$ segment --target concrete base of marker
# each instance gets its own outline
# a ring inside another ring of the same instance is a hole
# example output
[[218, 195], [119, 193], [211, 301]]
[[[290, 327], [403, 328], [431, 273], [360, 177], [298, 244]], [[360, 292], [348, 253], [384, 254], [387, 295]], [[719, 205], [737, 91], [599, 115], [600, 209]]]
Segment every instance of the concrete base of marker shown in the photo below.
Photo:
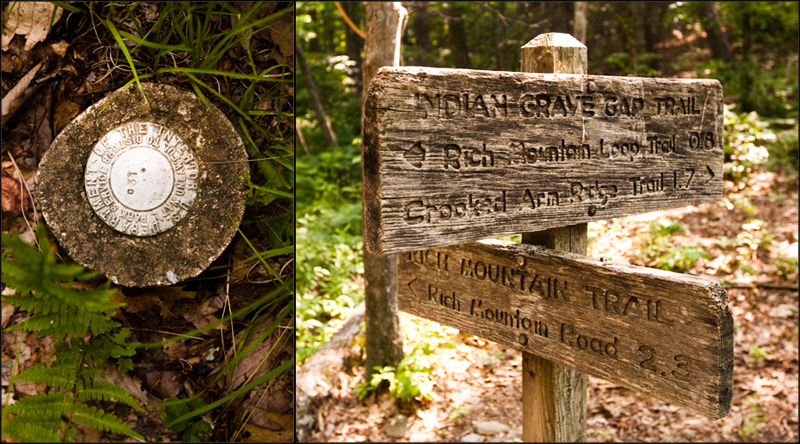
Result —
[[[35, 191], [50, 231], [72, 259], [106, 276], [117, 284], [137, 287], [170, 285], [196, 276], [204, 270], [224, 251], [236, 232], [236, 227], [230, 218], [238, 225], [244, 214], [242, 179], [248, 157], [241, 139], [232, 125], [219, 110], [209, 108], [195, 95], [168, 85], [144, 83], [143, 88], [147, 104], [136, 84], [112, 93], [87, 109], [59, 134], [42, 160], [36, 176]], [[102, 137], [122, 125], [137, 122], [150, 122], [167, 128], [179, 136], [192, 150], [198, 166], [196, 197], [172, 228], [151, 236], [135, 236], [113, 229], [92, 207], [86, 191], [85, 178], [89, 156]]]

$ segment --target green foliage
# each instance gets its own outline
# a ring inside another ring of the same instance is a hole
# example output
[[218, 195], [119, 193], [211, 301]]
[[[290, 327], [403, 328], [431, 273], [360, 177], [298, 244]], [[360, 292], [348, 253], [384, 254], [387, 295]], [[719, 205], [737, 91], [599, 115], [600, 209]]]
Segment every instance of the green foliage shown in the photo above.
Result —
[[746, 399], [751, 408], [752, 412], [747, 421], [742, 427], [742, 430], [738, 432], [742, 439], [746, 441], [752, 441], [757, 438], [758, 434], [757, 424], [761, 422], [766, 422], [767, 420], [763, 406], [763, 402], [758, 398], [758, 394], [754, 394]]
[[131, 427], [123, 422], [121, 419], [110, 413], [106, 413], [101, 409], [81, 404], [76, 404], [72, 412], [72, 420], [80, 424], [84, 424], [90, 427], [112, 433], [133, 436], [143, 440], [142, 436], [133, 431]]
[[[357, 137], [349, 144], [333, 149], [319, 150], [297, 159], [298, 206], [297, 211], [297, 310], [298, 322], [296, 343], [299, 363], [323, 344], [332, 335], [341, 319], [363, 299], [363, 287], [358, 278], [363, 272], [361, 224], [360, 141]], [[307, 132], [309, 140], [323, 139], [318, 128]], [[304, 127], [303, 121], [298, 118], [298, 125]]]
[[680, 232], [686, 231], [686, 225], [672, 219], [662, 218], [649, 223], [646, 231], [641, 229], [638, 234], [641, 241], [640, 248], [634, 253], [645, 260], [648, 266], [655, 267], [670, 271], [686, 271], [692, 268], [698, 258], [710, 258], [709, 254], [696, 246], [674, 245], [672, 241], [672, 236]]
[[664, 270], [676, 270], [685, 271], [691, 269], [699, 258], [709, 259], [710, 255], [700, 248], [693, 246], [688, 246], [678, 245], [680, 246], [670, 247], [666, 253], [658, 257], [654, 260], [653, 265]]
[[777, 271], [781, 274], [784, 279], [788, 279], [793, 276], [795, 279], [798, 272], [798, 259], [791, 257], [784, 257], [780, 254], [778, 254], [775, 261], [773, 265]]
[[725, 158], [723, 167], [726, 178], [736, 181], [743, 181], [747, 183], [749, 177], [753, 172], [755, 166], [765, 164], [769, 156], [769, 152], [766, 147], [768, 143], [776, 140], [775, 134], [769, 130], [769, 123], [761, 120], [756, 112], [736, 114], [726, 107], [725, 112], [725, 144], [724, 148]]
[[[38, 394], [20, 400], [4, 409], [4, 413], [11, 413], [16, 415], [4, 424], [4, 433], [21, 441], [50, 441], [73, 440], [78, 430], [72, 427], [72, 423], [82, 423], [108, 432], [143, 438], [113, 414], [82, 404], [91, 401], [119, 401], [141, 411], [133, 398], [122, 388], [102, 380], [105, 376], [103, 362], [111, 357], [121, 360], [120, 372], [133, 368], [129, 357], [134, 355], [136, 343], [126, 343], [131, 330], [123, 329], [113, 333], [121, 325], [111, 319], [122, 304], [109, 302], [115, 290], [109, 290], [110, 282], [94, 290], [73, 287], [73, 282], [91, 279], [95, 274], [86, 272], [82, 266], [56, 263], [43, 223], [36, 232], [43, 253], [28, 245], [17, 236], [2, 235], [3, 244], [7, 247], [2, 258], [3, 275], [1, 280], [9, 287], [15, 289], [19, 296], [3, 296], [4, 300], [28, 312], [29, 319], [7, 330], [37, 331], [37, 335], [51, 335], [57, 340], [52, 355], [56, 358], [52, 364], [43, 363], [31, 367], [21, 374], [9, 377], [10, 382], [27, 381], [51, 386], [54, 391]], [[90, 330], [94, 337], [89, 342], [83, 338]], [[62, 420], [62, 414], [71, 418], [68, 422]]]
[[[329, 146], [322, 132], [302, 78], [298, 77], [296, 96], [296, 125], [302, 132], [309, 148], [308, 154], [300, 153], [297, 158], [297, 294], [296, 307], [298, 320], [296, 331], [297, 361], [301, 363], [330, 338], [345, 317], [363, 298], [363, 287], [358, 278], [363, 272], [361, 225], [361, 166], [360, 162], [361, 100], [358, 89], [361, 73], [356, 67], [356, 62], [345, 55], [344, 29], [335, 5], [328, 3], [304, 3], [297, 4], [296, 22], [298, 42], [309, 42], [305, 53], [310, 72], [340, 145], [334, 148]], [[335, 54], [321, 53], [318, 44], [335, 47]], [[357, 12], [352, 19], [360, 19]]]
[[404, 356], [396, 369], [390, 366], [382, 367], [375, 367], [371, 379], [360, 384], [353, 391], [359, 394], [359, 400], [363, 399], [368, 393], [375, 390], [385, 382], [388, 383], [390, 395], [405, 401], [416, 398], [422, 400], [433, 400], [432, 394], [435, 383], [433, 376], [433, 371], [438, 364], [437, 350], [441, 347], [456, 347], [451, 339], [456, 330], [431, 321], [415, 318], [406, 318], [404, 325]]
[[454, 403], [456, 402], [451, 402], [451, 406], [453, 409], [449, 416], [450, 419], [454, 419], [457, 424], [461, 424], [462, 420], [461, 416], [462, 417], [470, 413], [470, 409], [467, 407], [460, 404]]
[[767, 355], [766, 351], [762, 348], [760, 347], [755, 345], [751, 345], [750, 348], [749, 355], [756, 359], [758, 361], [763, 361], [767, 359]]
[[736, 238], [737, 252], [744, 256], [750, 256], [755, 260], [757, 251], [760, 247], [764, 249], [768, 248], [773, 238], [773, 236], [765, 229], [763, 221], [756, 219], [751, 219], [744, 222], [741, 229]]
[[205, 418], [193, 419], [187, 419], [180, 421], [175, 420], [188, 414], [192, 411], [205, 407], [206, 405], [201, 398], [196, 398], [187, 403], [178, 403], [178, 398], [172, 397], [166, 400], [175, 404], [166, 405], [162, 417], [165, 424], [174, 423], [171, 429], [176, 432], [184, 432], [182, 438], [182, 442], [202, 442], [200, 432], [210, 434], [212, 430], [212, 424], [208, 422]]

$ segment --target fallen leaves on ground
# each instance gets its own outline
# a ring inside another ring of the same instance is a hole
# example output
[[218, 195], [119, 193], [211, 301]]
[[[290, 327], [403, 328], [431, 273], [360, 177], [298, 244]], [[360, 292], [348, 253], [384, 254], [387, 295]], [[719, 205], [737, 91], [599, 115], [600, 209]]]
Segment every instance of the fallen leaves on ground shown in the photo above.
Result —
[[17, 33], [26, 37], [25, 51], [30, 51], [36, 43], [44, 41], [53, 25], [60, 19], [64, 10], [49, 2], [9, 2], [3, 12], [3, 21], [4, 25], [2, 33], [2, 50], [7, 51], [11, 40]]

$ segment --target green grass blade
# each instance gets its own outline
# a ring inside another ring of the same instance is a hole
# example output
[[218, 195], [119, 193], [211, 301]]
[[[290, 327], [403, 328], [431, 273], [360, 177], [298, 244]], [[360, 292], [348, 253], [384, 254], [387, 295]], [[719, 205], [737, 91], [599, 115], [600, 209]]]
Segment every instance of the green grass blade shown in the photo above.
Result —
[[245, 349], [238, 353], [236, 355], [233, 359], [229, 361], [211, 381], [208, 385], [212, 386], [230, 369], [243, 359], [257, 346], [262, 342], [280, 326], [280, 322], [294, 309], [293, 304], [288, 304], [265, 332], [257, 339], [249, 344]]
[[209, 91], [216, 96], [233, 108], [235, 111], [241, 115], [258, 129], [261, 134], [268, 139], [270, 138], [269, 134], [257, 123], [248, 115], [237, 106], [229, 99], [212, 88], [208, 85], [201, 81], [190, 73], [184, 72], [183, 74], [187, 76], [192, 80]]
[[274, 188], [269, 188], [261, 186], [255, 185], [253, 185], [253, 187], [262, 191], [277, 195], [283, 197], [289, 198], [293, 198], [294, 197], [292, 193], [290, 193], [278, 190]]
[[177, 335], [169, 339], [154, 343], [137, 343], [135, 348], [143, 348], [160, 347], [167, 344], [188, 339], [190, 337], [207, 331], [225, 322], [230, 322], [230, 320], [240, 317], [244, 315], [277, 297], [282, 291], [287, 290], [287, 283], [283, 284], [268, 294], [229, 315], [200, 328], [191, 331], [184, 334]]
[[[252, 244], [246, 236], [241, 230], [234, 220], [226, 210], [226, 213], [231, 221], [237, 229], [237, 230], [254, 253], [258, 251]], [[259, 259], [266, 270], [270, 271], [273, 276], [280, 282], [284, 283], [280, 278], [269, 265], [268, 265], [263, 257], [259, 256]]]
[[59, 8], [72, 12], [76, 12], [79, 13], [83, 12], [82, 10], [66, 2], [52, 1], [53, 2], [49, 2]]
[[169, 52], [172, 51], [191, 51], [191, 48], [183, 45], [165, 45], [158, 43], [151, 42], [135, 36], [127, 32], [123, 31], [118, 31], [121, 36], [131, 40], [139, 45]]
[[264, 77], [234, 72], [200, 68], [195, 68], [180, 67], [176, 68], [163, 68], [158, 70], [159, 73], [163, 73], [174, 72], [186, 74], [192, 73], [193, 74], [198, 74], [217, 75], [257, 81], [288, 83], [292, 81], [292, 80], [285, 77], [280, 78], [278, 77]]
[[145, 102], [145, 104], [149, 106], [149, 103], [144, 93], [141, 83], [131, 56], [125, 44], [113, 23], [109, 20], [103, 20], [103, 22], [106, 26], [111, 32], [117, 42], [119, 46], [126, 58], [131, 68], [134, 78], [143, 97]]
[[260, 378], [248, 384], [219, 400], [184, 415], [167, 424], [167, 427], [170, 427], [177, 423], [193, 418], [202, 414], [230, 401], [254, 388], [280, 374], [292, 366], [294, 363], [292, 359], [290, 359]]

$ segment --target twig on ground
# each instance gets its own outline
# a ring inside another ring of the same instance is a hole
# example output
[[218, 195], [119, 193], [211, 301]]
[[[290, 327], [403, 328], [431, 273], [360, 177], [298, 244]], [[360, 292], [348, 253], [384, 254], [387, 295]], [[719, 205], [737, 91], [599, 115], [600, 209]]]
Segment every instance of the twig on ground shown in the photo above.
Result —
[[762, 283], [758, 282], [748, 283], [737, 283], [721, 282], [723, 286], [727, 289], [753, 289], [758, 288], [771, 289], [790, 290], [797, 291], [799, 290], [798, 285], [787, 284], [769, 283], [768, 282]]

